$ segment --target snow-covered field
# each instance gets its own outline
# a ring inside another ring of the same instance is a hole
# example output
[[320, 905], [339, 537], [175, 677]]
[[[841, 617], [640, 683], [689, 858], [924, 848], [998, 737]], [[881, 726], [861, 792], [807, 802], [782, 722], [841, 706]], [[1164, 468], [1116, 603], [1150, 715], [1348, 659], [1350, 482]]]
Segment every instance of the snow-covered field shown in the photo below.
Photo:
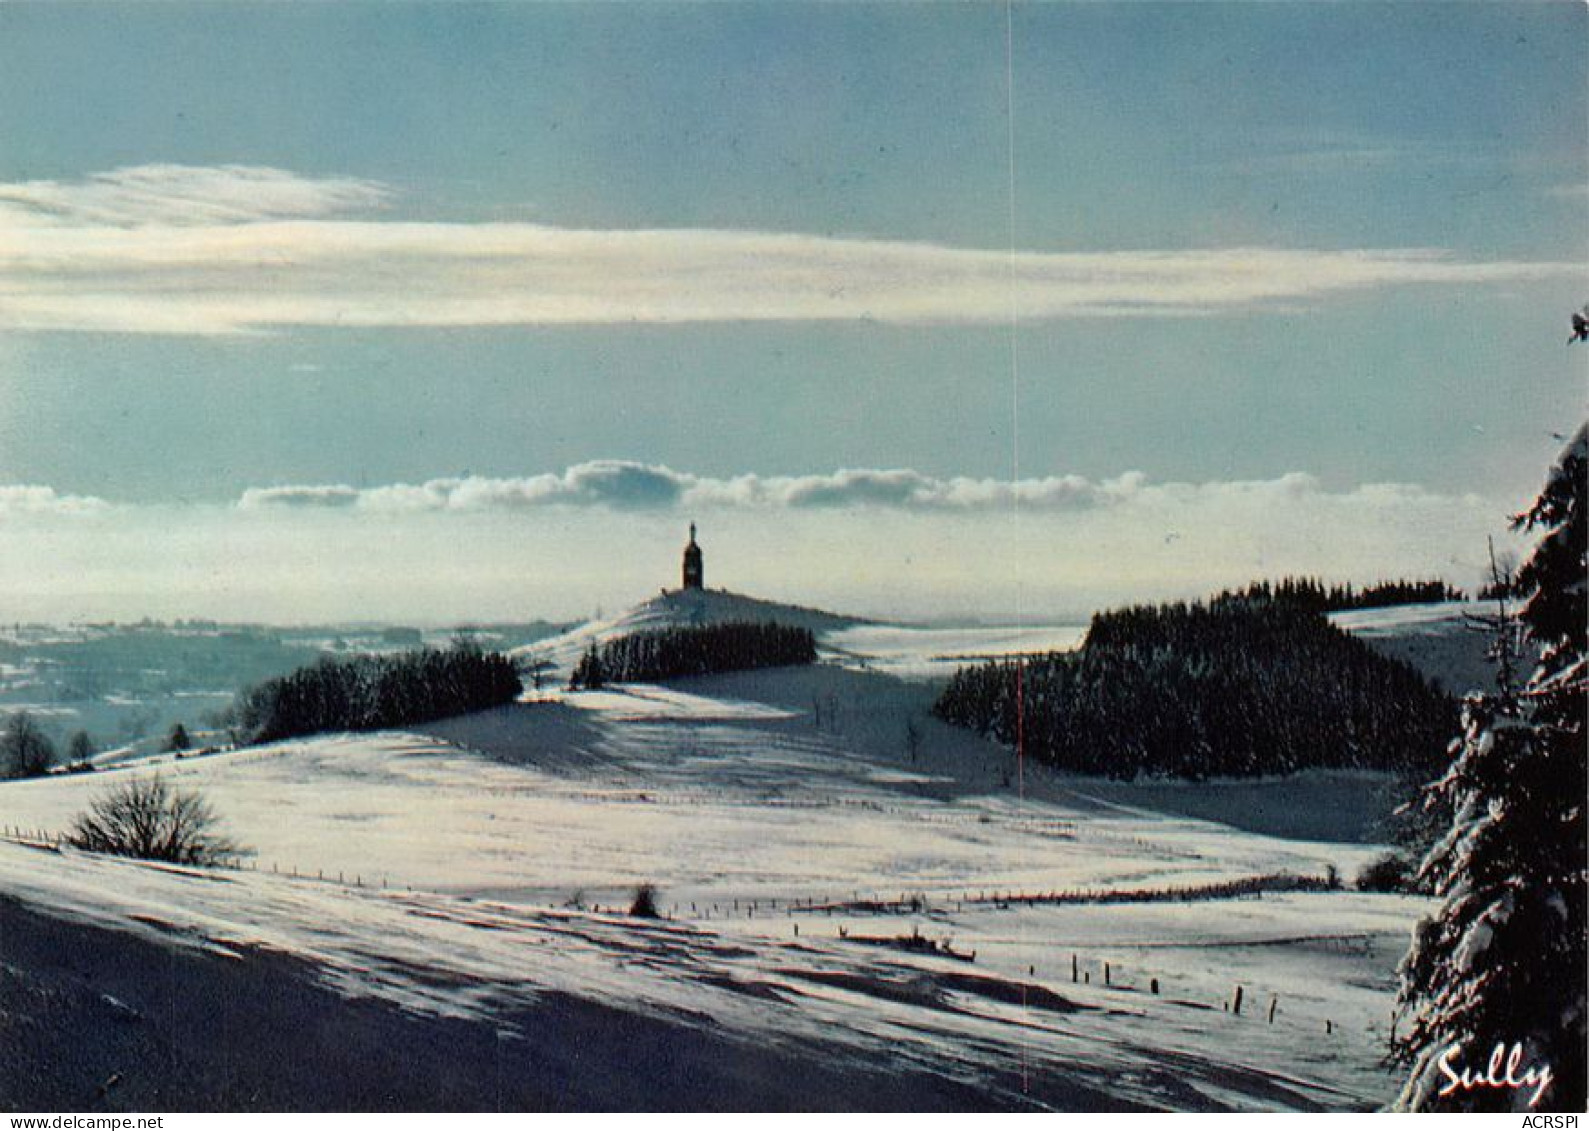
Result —
[[824, 634], [823, 645], [835, 658], [908, 679], [946, 680], [962, 664], [998, 656], [1072, 650], [1082, 643], [1087, 625], [1074, 625], [970, 628], [863, 625]]
[[[520, 704], [403, 733], [337, 736], [4, 786], [4, 824], [47, 841], [96, 795], [127, 775], [157, 773], [203, 790], [236, 838], [256, 850], [250, 869], [204, 874], [0, 842], [0, 892], [69, 929], [107, 928], [186, 955], [284, 956], [338, 997], [511, 1034], [524, 1065], [543, 1063], [552, 1003], [599, 1019], [611, 1048], [622, 1048], [624, 1026], [664, 1026], [681, 1041], [723, 1041], [768, 1061], [822, 1065], [834, 1078], [804, 1106], [839, 1108], [877, 1105], [1292, 1109], [1376, 1107], [1392, 1097], [1395, 1082], [1382, 1063], [1397, 961], [1422, 904], [1409, 898], [1351, 892], [1349, 880], [1378, 850], [1341, 832], [1370, 826], [1384, 782], [1370, 775], [1305, 775], [1279, 782], [1141, 787], [1051, 775], [927, 716], [940, 657], [1062, 647], [1075, 630], [950, 630], [824, 625], [824, 664], [598, 692], [531, 691]], [[736, 1090], [645, 1093], [658, 1106], [788, 1105], [788, 1094], [754, 1074]], [[1333, 868], [1348, 890], [1296, 890], [1209, 899], [1212, 884], [1324, 876]], [[666, 920], [645, 922], [622, 914], [638, 884], [655, 883]], [[589, 628], [542, 650], [563, 662], [599, 633]], [[627, 1092], [595, 1089], [581, 1103], [634, 1106]]]

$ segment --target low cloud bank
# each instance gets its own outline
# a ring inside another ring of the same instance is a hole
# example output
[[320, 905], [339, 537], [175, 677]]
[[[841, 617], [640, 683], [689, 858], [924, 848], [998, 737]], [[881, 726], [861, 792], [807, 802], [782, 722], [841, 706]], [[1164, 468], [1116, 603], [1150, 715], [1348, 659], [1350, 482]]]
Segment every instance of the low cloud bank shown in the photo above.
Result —
[[444, 623], [470, 619], [575, 618], [622, 608], [676, 583], [687, 521], [698, 521], [711, 584], [773, 599], [884, 618], [1009, 617], [1042, 622], [1125, 601], [1195, 595], [1258, 578], [1300, 573], [1361, 583], [1394, 576], [1438, 576], [1471, 588], [1483, 572], [1487, 534], [1506, 549], [1505, 516], [1517, 501], [1446, 495], [1411, 486], [1368, 486], [1332, 492], [1305, 475], [1245, 483], [1155, 484], [1135, 475], [1107, 481], [956, 482], [911, 473], [704, 480], [642, 476], [632, 470], [617, 474], [566, 473], [522, 481], [460, 481], [373, 489], [284, 487], [248, 493], [249, 502], [190, 505], [113, 504], [36, 489], [0, 490], [0, 621], [205, 617], [282, 622], [353, 620]]
[[[1329, 492], [1315, 477], [1296, 471], [1273, 479], [1154, 484], [1138, 471], [1101, 481], [1073, 475], [1007, 480], [966, 477], [936, 477], [911, 469], [843, 469], [828, 473], [793, 476], [742, 475], [719, 479], [633, 461], [599, 460], [575, 465], [562, 472], [514, 478], [460, 477], [358, 489], [345, 485], [289, 485], [246, 490], [236, 504], [244, 511], [303, 508], [395, 512], [463, 512], [561, 507], [600, 507], [618, 510], [745, 508], [803, 510], [874, 508], [920, 512], [1074, 512], [1139, 503], [1185, 505], [1235, 499], [1284, 501], [1323, 496], [1371, 507], [1446, 498], [1414, 484], [1365, 484], [1344, 492]], [[1452, 501], [1472, 502], [1473, 495]]]

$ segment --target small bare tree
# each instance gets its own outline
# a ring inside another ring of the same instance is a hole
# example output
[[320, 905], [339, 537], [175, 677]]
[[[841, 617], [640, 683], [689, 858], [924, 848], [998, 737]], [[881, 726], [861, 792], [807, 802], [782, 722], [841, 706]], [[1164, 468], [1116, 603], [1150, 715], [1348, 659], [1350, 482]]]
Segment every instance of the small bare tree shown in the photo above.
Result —
[[911, 764], [915, 764], [918, 760], [923, 738], [920, 728], [913, 718], [908, 718], [905, 725], [904, 738], [904, 744]]
[[67, 755], [69, 765], [79, 766], [86, 765], [95, 753], [93, 741], [86, 731], [78, 730], [69, 739]]
[[168, 785], [163, 778], [156, 776], [125, 782], [91, 803], [89, 810], [76, 819], [66, 839], [73, 846], [86, 851], [197, 866], [216, 866], [250, 853], [219, 831], [219, 818], [200, 794]]
[[540, 654], [534, 654], [519, 660], [518, 669], [521, 675], [528, 675], [534, 689], [540, 690], [544, 687], [547, 674], [556, 668], [550, 659]]
[[45, 774], [56, 756], [52, 742], [31, 715], [23, 710], [10, 715], [0, 736], [0, 776], [15, 778], [35, 777]]
[[1508, 552], [1497, 556], [1492, 537], [1489, 541], [1489, 580], [1483, 592], [1494, 601], [1495, 611], [1489, 614], [1467, 614], [1464, 619], [1469, 627], [1486, 635], [1490, 642], [1486, 655], [1495, 664], [1497, 689], [1504, 704], [1515, 705], [1518, 688], [1518, 670], [1524, 649], [1522, 624], [1512, 603], [1515, 587], [1516, 557]]

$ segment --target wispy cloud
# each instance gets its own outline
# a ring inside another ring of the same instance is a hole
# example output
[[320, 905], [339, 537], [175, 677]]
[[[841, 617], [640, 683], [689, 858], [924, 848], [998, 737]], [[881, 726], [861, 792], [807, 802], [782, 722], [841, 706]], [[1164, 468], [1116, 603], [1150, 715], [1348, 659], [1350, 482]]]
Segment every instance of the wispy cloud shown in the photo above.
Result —
[[1295, 126], [1257, 131], [1248, 152], [1207, 161], [1204, 166], [1255, 175], [1307, 176], [1317, 174], [1340, 176], [1400, 170], [1427, 171], [1435, 167], [1478, 169], [1515, 162], [1515, 156], [1482, 141], [1457, 142], [1328, 129], [1299, 130]]
[[11, 515], [45, 516], [50, 515], [79, 515], [99, 513], [109, 510], [111, 505], [103, 499], [90, 496], [64, 495], [47, 486], [27, 485], [0, 485], [0, 517]]
[[228, 334], [291, 326], [397, 327], [831, 320], [872, 320], [896, 323], [974, 323], [1104, 316], [1186, 316], [1255, 309], [1359, 291], [1416, 285], [1479, 285], [1583, 274], [1581, 265], [1562, 262], [1474, 262], [1432, 249], [1310, 250], [1255, 248], [1078, 253], [1006, 252], [897, 241], [724, 230], [575, 230], [535, 224], [383, 221], [335, 215], [378, 206], [392, 195], [384, 186], [346, 178], [310, 179], [273, 169], [152, 166], [117, 171], [82, 183], [33, 182], [0, 187], [0, 329]]
[[1102, 481], [1074, 475], [1016, 480], [931, 476], [912, 469], [861, 469], [797, 476], [743, 475], [717, 479], [631, 461], [591, 461], [557, 472], [521, 478], [448, 477], [415, 485], [399, 484], [360, 489], [344, 485], [282, 486], [247, 490], [236, 504], [243, 510], [340, 508], [369, 512], [469, 512], [564, 507], [646, 510], [733, 508], [788, 510], [884, 509], [914, 512], [989, 513], [1016, 507], [1039, 513], [1077, 512], [1135, 504], [1175, 506], [1222, 500], [1271, 501], [1278, 505], [1310, 497], [1379, 506], [1444, 498], [1412, 484], [1369, 484], [1344, 492], [1329, 492], [1312, 476], [1296, 472], [1272, 479], [1155, 484], [1136, 471]]
[[1359, 145], [1355, 146], [1330, 146], [1307, 149], [1294, 149], [1246, 156], [1232, 162], [1221, 162], [1221, 167], [1254, 175], [1304, 175], [1321, 173], [1339, 175], [1382, 170], [1406, 165], [1414, 161], [1427, 162], [1428, 156], [1390, 145]]
[[141, 227], [237, 224], [284, 218], [305, 218], [368, 210], [384, 205], [391, 194], [379, 183], [351, 178], [308, 178], [268, 167], [230, 165], [213, 167], [155, 164], [117, 169], [78, 181], [37, 180], [0, 185], [0, 230], [20, 225]]

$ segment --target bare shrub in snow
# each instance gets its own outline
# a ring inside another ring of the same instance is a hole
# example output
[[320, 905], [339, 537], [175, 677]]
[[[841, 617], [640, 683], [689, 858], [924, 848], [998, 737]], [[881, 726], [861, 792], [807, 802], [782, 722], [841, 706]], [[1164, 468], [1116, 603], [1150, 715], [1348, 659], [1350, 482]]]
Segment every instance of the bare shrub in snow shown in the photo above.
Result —
[[647, 883], [641, 885], [636, 891], [633, 901], [629, 910], [630, 916], [649, 918], [660, 918], [660, 913], [656, 901], [656, 888], [651, 884]]
[[219, 830], [219, 819], [201, 794], [169, 785], [163, 778], [157, 776], [125, 782], [92, 802], [88, 811], [78, 816], [66, 838], [70, 845], [86, 851], [197, 866], [216, 866], [248, 853]]
[[1378, 856], [1360, 870], [1355, 880], [1356, 890], [1368, 892], [1402, 892], [1414, 890], [1413, 879], [1414, 864], [1404, 854], [1392, 851]]

